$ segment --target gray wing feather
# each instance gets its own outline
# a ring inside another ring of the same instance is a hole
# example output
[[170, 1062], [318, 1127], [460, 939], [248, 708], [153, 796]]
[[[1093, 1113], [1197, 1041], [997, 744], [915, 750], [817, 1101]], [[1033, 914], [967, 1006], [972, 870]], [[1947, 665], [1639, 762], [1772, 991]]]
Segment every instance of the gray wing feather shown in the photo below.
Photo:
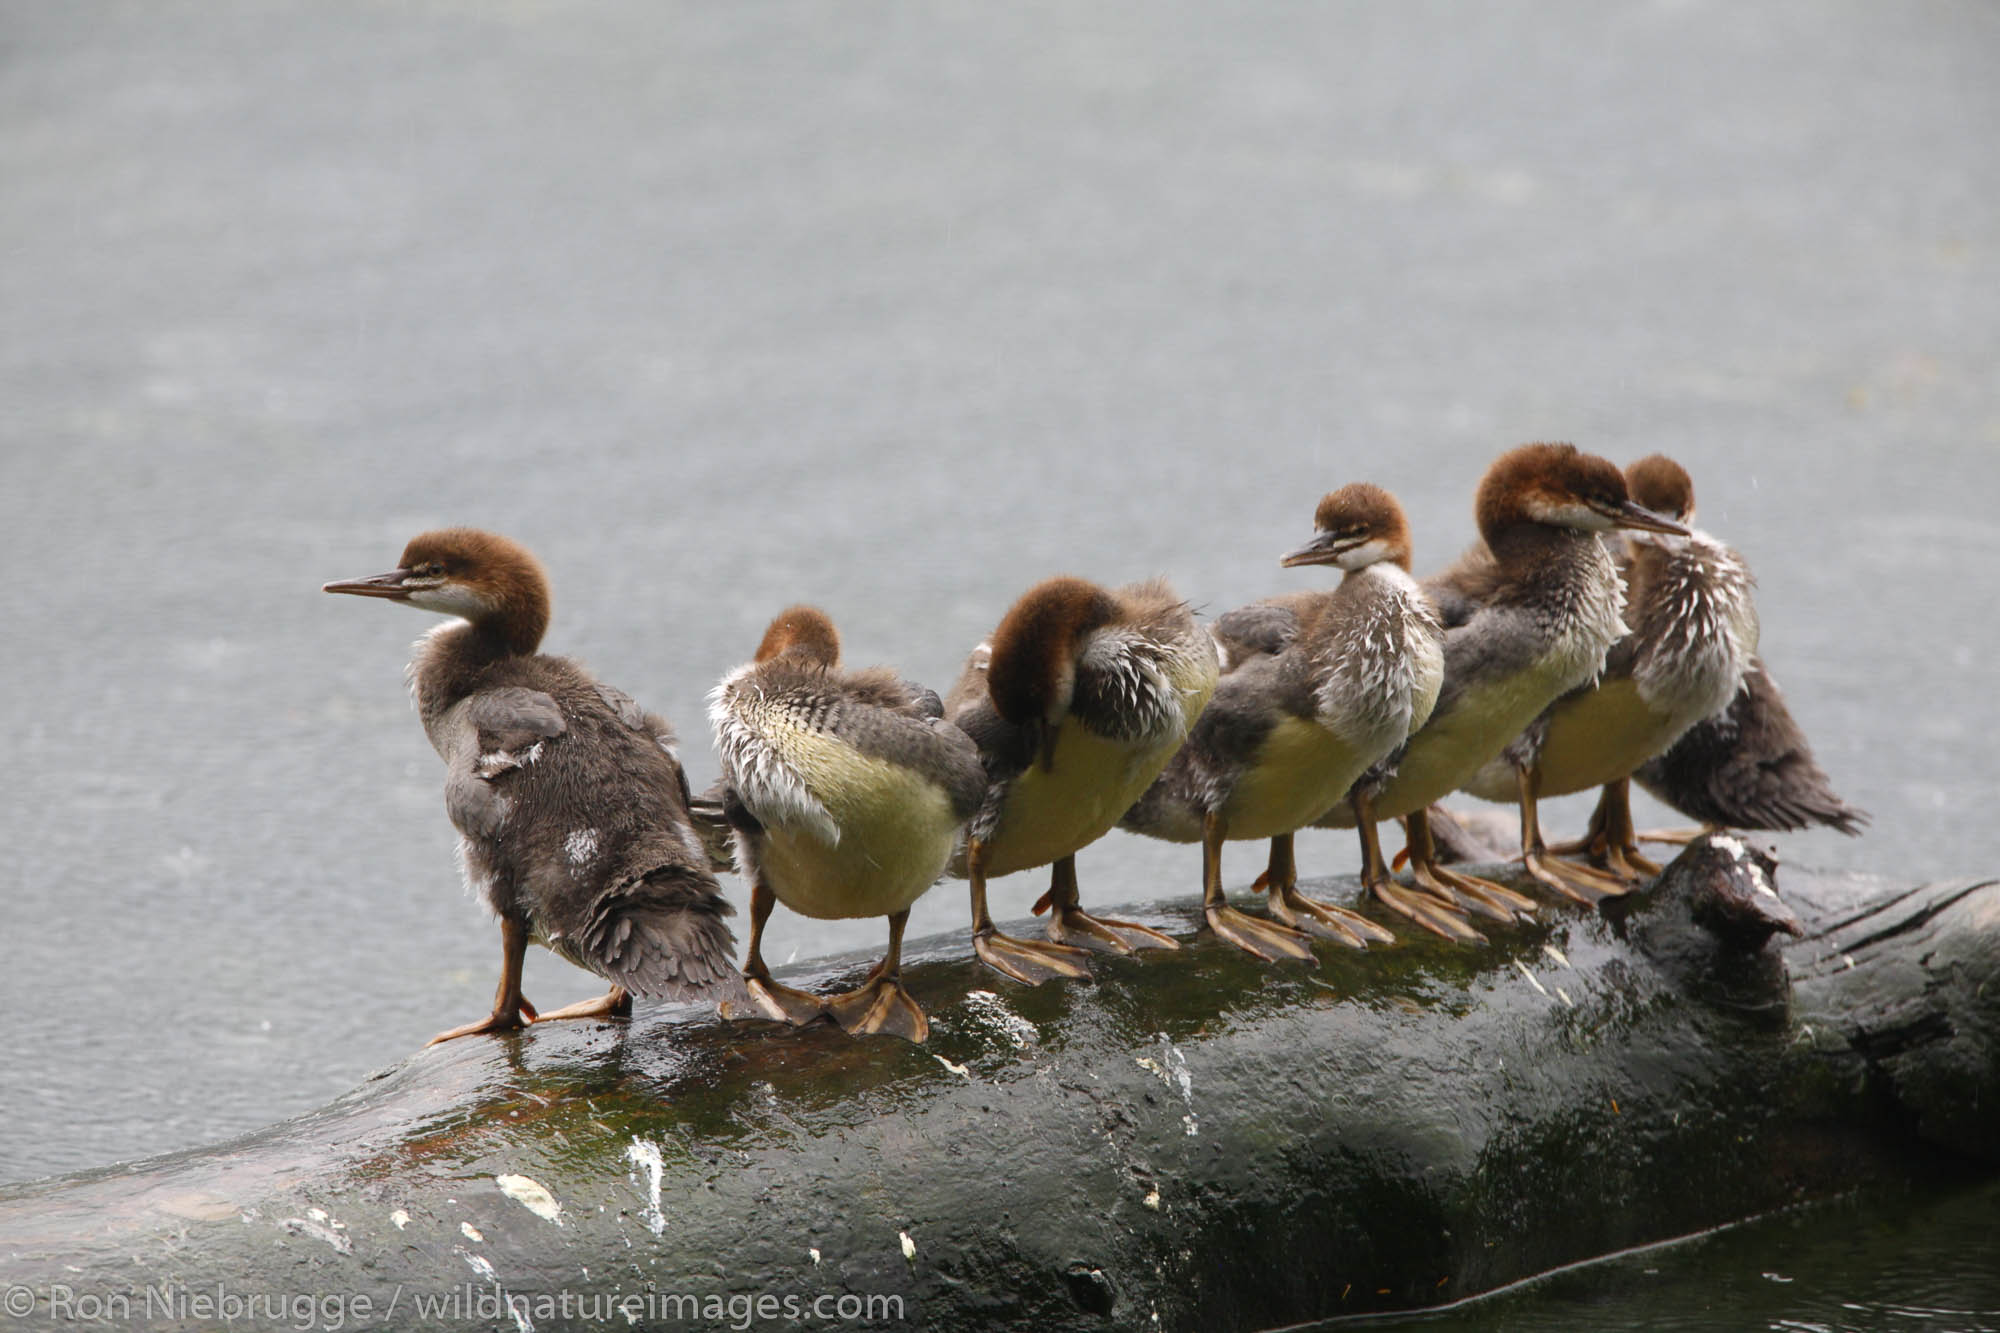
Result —
[[1233, 669], [1252, 657], [1275, 655], [1283, 651], [1297, 635], [1300, 622], [1298, 614], [1292, 607], [1273, 602], [1259, 602], [1230, 611], [1217, 618], [1211, 625], [1211, 633], [1223, 652], [1228, 669]]
[[504, 687], [481, 692], [466, 700], [452, 729], [455, 734], [449, 746], [445, 791], [448, 816], [461, 832], [471, 837], [496, 838], [503, 827], [512, 805], [497, 783], [506, 775], [538, 761], [544, 745], [563, 736], [569, 728], [560, 708], [548, 693], [519, 687]]

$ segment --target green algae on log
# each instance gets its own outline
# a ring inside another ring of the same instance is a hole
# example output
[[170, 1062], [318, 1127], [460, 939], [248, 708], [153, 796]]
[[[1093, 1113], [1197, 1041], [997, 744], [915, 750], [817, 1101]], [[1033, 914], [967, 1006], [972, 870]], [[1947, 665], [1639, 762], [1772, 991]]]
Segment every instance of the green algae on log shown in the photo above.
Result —
[[561, 1024], [425, 1050], [319, 1111], [224, 1145], [0, 1190], [0, 1286], [35, 1293], [19, 1327], [65, 1326], [91, 1308], [153, 1327], [212, 1327], [236, 1300], [318, 1301], [320, 1326], [564, 1328], [626, 1314], [646, 1328], [807, 1321], [945, 1328], [1253, 1328], [1458, 1299], [1556, 1266], [1886, 1178], [2000, 1166], [2000, 883], [1968, 881], [1908, 888], [1847, 876], [1786, 875], [1804, 937], [1759, 949], [1695, 923], [1723, 890], [1749, 891], [1767, 865], [1728, 838], [1696, 842], [1652, 891], [1592, 913], [1560, 906], [1474, 950], [1413, 935], [1365, 954], [1322, 944], [1317, 967], [1267, 965], [1195, 933], [1196, 907], [1156, 908], [1148, 919], [1190, 941], [1184, 951], [1096, 961], [1096, 982], [1019, 988], [987, 974], [953, 937], [911, 949], [905, 976], [934, 1023], [928, 1046], [655, 1010], [625, 1024]]

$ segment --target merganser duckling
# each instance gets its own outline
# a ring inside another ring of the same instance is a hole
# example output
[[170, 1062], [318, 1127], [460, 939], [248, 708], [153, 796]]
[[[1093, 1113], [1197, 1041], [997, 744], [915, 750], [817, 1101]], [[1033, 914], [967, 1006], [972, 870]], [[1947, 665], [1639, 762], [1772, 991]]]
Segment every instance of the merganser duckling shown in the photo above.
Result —
[[[796, 605], [773, 619], [752, 662], [728, 674], [712, 693], [710, 706], [739, 866], [752, 883], [750, 942], [744, 976], [754, 1000], [771, 1017], [798, 1024], [828, 1014], [850, 1033], [888, 1032], [920, 1043], [928, 1034], [928, 1019], [899, 982], [900, 945], [911, 905], [939, 879], [986, 787], [976, 745], [961, 731], [943, 720], [939, 697], [883, 668], [843, 673], [837, 631], [823, 611]], [[775, 983], [761, 955], [761, 935], [776, 901], [818, 920], [886, 915], [890, 942], [884, 958], [857, 990], [825, 999]]]
[[[396, 570], [369, 578], [326, 583], [323, 591], [384, 599], [459, 618], [420, 639], [408, 673], [426, 735], [446, 765], [446, 810], [461, 836], [460, 859], [469, 886], [501, 922], [504, 968], [489, 1017], [439, 1034], [432, 1043], [478, 1033], [514, 1030], [531, 1021], [629, 1014], [632, 995], [682, 999], [728, 995], [736, 990], [732, 934], [723, 919], [734, 911], [721, 896], [688, 815], [688, 788], [668, 724], [569, 659], [537, 653], [550, 616], [549, 580], [533, 554], [508, 538], [464, 527], [423, 533], [408, 544]], [[540, 1015], [521, 994], [521, 965], [530, 939], [613, 983], [602, 998]]]
[[[1007, 976], [1032, 985], [1055, 976], [1088, 977], [1083, 951], [1065, 940], [1126, 954], [1136, 947], [1178, 948], [1173, 938], [1136, 923], [1092, 917], [1079, 907], [1073, 855], [1108, 831], [1150, 785], [1185, 739], [1215, 689], [1219, 670], [1214, 643], [1163, 579], [1108, 590], [1082, 579], [1058, 576], [1034, 586], [1011, 608], [988, 640], [974, 649], [945, 703], [946, 715], [976, 741], [985, 767], [987, 791], [952, 871], [969, 879], [975, 951], [982, 960]], [[1052, 908], [1048, 943], [1023, 941], [997, 932], [986, 904], [987, 879], [1052, 863], [1051, 887], [1034, 909]]]
[[[1624, 469], [1633, 502], [1691, 527], [1687, 538], [1643, 530], [1627, 533], [1625, 618], [1632, 630], [1611, 651], [1600, 676], [1557, 700], [1499, 757], [1482, 767], [1463, 789], [1486, 800], [1520, 802], [1522, 860], [1529, 875], [1575, 901], [1587, 903], [1626, 892], [1629, 883], [1659, 870], [1626, 844], [1631, 824], [1626, 782], [1633, 770], [1674, 743], [1689, 727], [1724, 708], [1740, 687], [1759, 640], [1751, 574], [1737, 553], [1692, 526], [1695, 510], [1692, 481], [1678, 462], [1653, 454]], [[1593, 850], [1612, 871], [1612, 878], [1558, 859], [1543, 844], [1537, 813], [1538, 798], [1563, 795], [1602, 786], [1600, 812], [1607, 835]]]
[[[1820, 823], [1856, 837], [1870, 818], [1865, 811], [1845, 802], [1833, 791], [1828, 775], [1816, 764], [1810, 744], [1788, 710], [1780, 690], [1760, 660], [1750, 662], [1742, 686], [1723, 711], [1691, 727], [1669, 750], [1637, 769], [1633, 779], [1656, 798], [1713, 829], [1729, 828], [1794, 832]], [[1686, 841], [1694, 834], [1648, 835], [1649, 840]], [[1631, 839], [1629, 809], [1623, 838]]]
[[[1130, 830], [1171, 840], [1203, 843], [1204, 916], [1215, 933], [1262, 958], [1311, 956], [1300, 926], [1356, 947], [1392, 939], [1391, 933], [1360, 915], [1297, 893], [1293, 833], [1342, 799], [1364, 771], [1390, 754], [1428, 719], [1444, 678], [1443, 630], [1432, 606], [1409, 575], [1410, 532], [1401, 506], [1386, 489], [1362, 483], [1330, 493], [1317, 506], [1314, 538], [1282, 558], [1282, 566], [1334, 565], [1346, 572], [1336, 589], [1268, 599], [1223, 615], [1211, 630], [1226, 657], [1226, 671], [1185, 745], [1120, 824]], [[1280, 925], [1245, 916], [1224, 899], [1220, 867], [1221, 843], [1228, 839], [1272, 839], [1269, 868], [1261, 881]]]
[[[1445, 681], [1430, 717], [1386, 771], [1357, 783], [1347, 807], [1335, 806], [1318, 824], [1361, 829], [1364, 880], [1385, 904], [1449, 939], [1483, 939], [1452, 905], [1502, 921], [1533, 913], [1533, 901], [1503, 886], [1436, 865], [1425, 812], [1430, 803], [1464, 784], [1556, 699], [1602, 670], [1607, 652], [1625, 633], [1620, 576], [1596, 534], [1618, 527], [1688, 535], [1684, 526], [1632, 503], [1618, 467], [1566, 444], [1537, 443], [1510, 450], [1490, 465], [1477, 491], [1475, 514], [1484, 545], [1423, 585], [1445, 623]], [[1373, 832], [1376, 819], [1405, 817], [1413, 879], [1425, 892], [1406, 896], [1393, 884]]]

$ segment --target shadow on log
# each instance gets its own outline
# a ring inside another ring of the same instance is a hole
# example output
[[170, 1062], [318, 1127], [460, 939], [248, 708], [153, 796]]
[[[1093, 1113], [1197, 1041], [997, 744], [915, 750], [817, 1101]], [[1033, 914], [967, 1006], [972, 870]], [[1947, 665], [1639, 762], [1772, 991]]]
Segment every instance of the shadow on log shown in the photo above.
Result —
[[[66, 1326], [90, 1298], [142, 1325], [212, 1327], [227, 1311], [200, 1301], [322, 1299], [352, 1327], [583, 1327], [624, 1312], [646, 1327], [793, 1321], [958, 1328], [1254, 1328], [1459, 1299], [1552, 1267], [1880, 1180], [1933, 1170], [1990, 1171], [2000, 1159], [2000, 886], [1990, 881], [1899, 887], [1855, 877], [1787, 876], [1804, 935], [1781, 948], [1704, 927], [1718, 900], [1753, 892], [1767, 862], [1720, 837], [1693, 845], [1651, 892], [1592, 914], [1560, 907], [1476, 950], [1413, 936], [1364, 954], [1323, 946], [1318, 967], [1268, 966], [1195, 933], [1194, 906], [1139, 913], [1192, 947], [1096, 963], [1096, 983], [1019, 988], [990, 976], [950, 937], [911, 950], [905, 976], [934, 1023], [928, 1046], [655, 1010], [626, 1025], [557, 1024], [512, 1038], [467, 1039], [413, 1056], [320, 1111], [221, 1146], [0, 1191], [0, 1284], [28, 1284], [39, 1304], [18, 1326]], [[837, 967], [793, 972], [822, 987]]]

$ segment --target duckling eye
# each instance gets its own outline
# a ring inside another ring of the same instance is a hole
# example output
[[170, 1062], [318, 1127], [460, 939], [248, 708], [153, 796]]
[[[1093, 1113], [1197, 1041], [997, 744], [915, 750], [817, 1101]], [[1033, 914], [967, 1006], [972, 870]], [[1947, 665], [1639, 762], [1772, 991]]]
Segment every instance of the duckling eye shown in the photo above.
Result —
[[441, 577], [445, 572], [442, 562], [436, 561], [429, 561], [418, 568], [417, 572], [423, 577]]

